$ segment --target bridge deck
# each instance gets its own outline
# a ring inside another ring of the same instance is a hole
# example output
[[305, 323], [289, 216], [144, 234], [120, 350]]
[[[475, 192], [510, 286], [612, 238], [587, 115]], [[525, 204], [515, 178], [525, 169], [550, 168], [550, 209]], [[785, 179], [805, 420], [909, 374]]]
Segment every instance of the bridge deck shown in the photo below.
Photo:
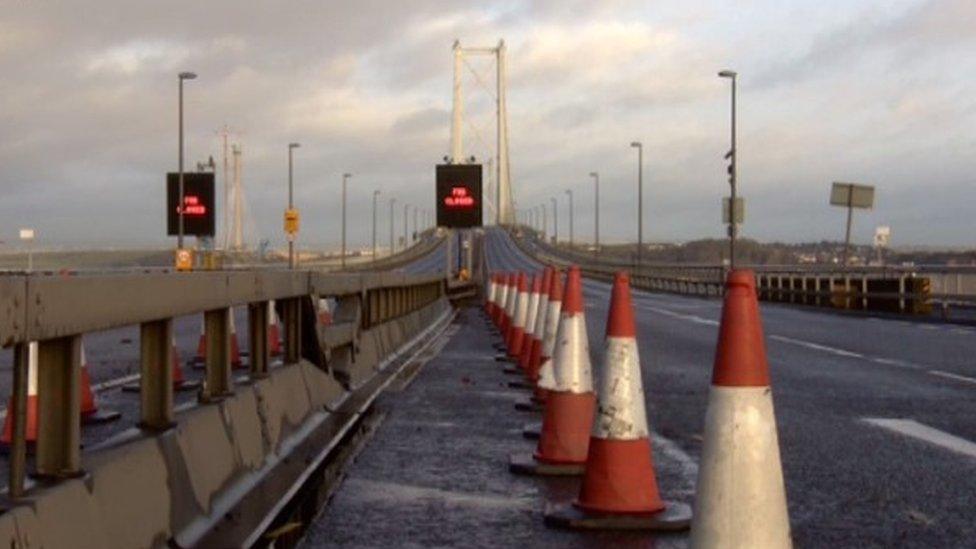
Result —
[[[515, 411], [513, 404], [528, 392], [506, 387], [512, 376], [502, 373], [503, 364], [495, 361], [489, 334], [482, 315], [474, 309], [462, 310], [452, 330], [457, 330], [438, 356], [425, 365], [412, 383], [403, 392], [389, 392], [380, 404], [387, 417], [359, 457], [331, 503], [306, 535], [304, 547], [333, 546], [366, 547], [378, 546], [531, 547], [596, 547], [611, 542], [645, 544], [651, 537], [643, 534], [586, 534], [548, 529], [543, 523], [542, 511], [547, 501], [572, 499], [576, 494], [578, 479], [539, 479], [512, 475], [507, 469], [508, 453], [532, 451], [534, 443], [521, 437], [522, 424], [539, 419], [540, 414]], [[669, 497], [690, 502], [693, 478], [689, 478], [684, 455], [660, 438], [654, 442], [659, 476]], [[685, 546], [686, 534], [657, 538], [655, 547]]]

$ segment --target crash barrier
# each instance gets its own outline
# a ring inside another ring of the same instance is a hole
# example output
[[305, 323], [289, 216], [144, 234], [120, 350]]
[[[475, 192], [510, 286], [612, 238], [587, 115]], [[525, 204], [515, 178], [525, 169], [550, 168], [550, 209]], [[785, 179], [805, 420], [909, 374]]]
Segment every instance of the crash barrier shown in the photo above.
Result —
[[[953, 308], [976, 307], [976, 282], [970, 281], [969, 276], [976, 278], [976, 273], [967, 274], [956, 272], [906, 268], [783, 268], [782, 267], [751, 267], [756, 273], [759, 300], [830, 308], [924, 316], [937, 312], [949, 320]], [[653, 291], [705, 297], [721, 297], [725, 291], [723, 281], [728, 269], [722, 266], [661, 264], [645, 265], [639, 269], [617, 262], [608, 262], [574, 251], [555, 250], [552, 246], [516, 232], [512, 238], [520, 249], [544, 262], [563, 266], [582, 259], [581, 270], [586, 277], [610, 282], [615, 271], [623, 269], [630, 271], [632, 287]]]
[[393, 254], [380, 258], [374, 258], [369, 261], [348, 265], [346, 270], [364, 272], [392, 270], [404, 267], [431, 253], [444, 244], [446, 235], [436, 230], [423, 236], [409, 247]]
[[[14, 349], [13, 424], [7, 509], [0, 515], [0, 544], [13, 547], [248, 546], [259, 539], [282, 512], [282, 506], [368, 407], [398, 369], [391, 367], [392, 357], [422, 343], [452, 317], [443, 277], [395, 274], [329, 274], [307, 271], [235, 271], [170, 274], [71, 276], [0, 276], [0, 343]], [[80, 447], [79, 370], [82, 333], [140, 324], [141, 370], [141, 416], [139, 425], [82, 453]], [[196, 403], [174, 410], [171, 378], [173, 317], [202, 313], [205, 320], [205, 378]], [[28, 347], [37, 341], [39, 370], [37, 383], [38, 431], [33, 467], [36, 480], [26, 481], [25, 421]], [[250, 367], [246, 378], [232, 378], [229, 348], [231, 307], [247, 305]], [[269, 300], [275, 300], [284, 334], [283, 364], [271, 366], [267, 346]], [[317, 323], [315, 305], [321, 296], [337, 302], [332, 325]]]

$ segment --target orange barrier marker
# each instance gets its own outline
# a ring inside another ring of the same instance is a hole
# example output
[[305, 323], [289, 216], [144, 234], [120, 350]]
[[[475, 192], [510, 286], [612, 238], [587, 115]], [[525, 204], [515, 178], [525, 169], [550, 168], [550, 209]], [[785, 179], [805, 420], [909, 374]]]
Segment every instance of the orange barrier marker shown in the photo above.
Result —
[[569, 272], [562, 302], [557, 341], [552, 361], [555, 381], [554, 388], [548, 393], [541, 435], [534, 455], [516, 454], [510, 457], [510, 470], [517, 473], [547, 475], [577, 475], [582, 473], [586, 462], [596, 397], [593, 391], [592, 374], [579, 268], [573, 266]]
[[[604, 360], [596, 415], [592, 427], [584, 475], [578, 498], [574, 503], [549, 507], [544, 514], [547, 524], [575, 528], [681, 530], [690, 527], [691, 509], [685, 504], [665, 502], [660, 496], [655, 473], [646, 415], [633, 311], [627, 273], [617, 273], [613, 286], [606, 334]], [[549, 397], [551, 403], [557, 393], [551, 393]]]
[[755, 286], [755, 276], [750, 270], [732, 271], [728, 276], [704, 429], [704, 439], [694, 506], [695, 512], [691, 535], [691, 546], [698, 548], [791, 548], [790, 528], [770, 381]]
[[[26, 423], [25, 438], [28, 443], [35, 443], [37, 439], [37, 420], [38, 346], [37, 342], [30, 342], [28, 346], [28, 390], [26, 412]], [[13, 408], [13, 394], [8, 401], [7, 410], [2, 433], [0, 437], [0, 446], [9, 447], [13, 437], [13, 418], [10, 412]]]

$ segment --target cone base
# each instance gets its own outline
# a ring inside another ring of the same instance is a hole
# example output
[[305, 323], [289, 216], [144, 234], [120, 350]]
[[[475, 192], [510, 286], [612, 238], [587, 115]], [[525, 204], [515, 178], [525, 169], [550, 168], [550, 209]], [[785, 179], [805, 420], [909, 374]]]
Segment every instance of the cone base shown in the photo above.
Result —
[[495, 356], [495, 361], [498, 362], [503, 362], [510, 363], [513, 361], [506, 355], [499, 355]]
[[519, 411], [526, 412], [533, 412], [537, 413], [542, 412], [546, 409], [542, 405], [532, 402], [531, 399], [527, 399], [515, 403], [514, 408]]
[[85, 414], [82, 414], [81, 419], [83, 425], [87, 425], [102, 424], [114, 421], [120, 419], [122, 415], [120, 411], [99, 409], [93, 412]]
[[585, 463], [569, 463], [565, 464], [553, 463], [547, 463], [536, 460], [531, 453], [520, 453], [518, 454], [511, 454], [509, 458], [509, 468], [510, 472], [523, 475], [542, 476], [579, 476], [584, 473]]
[[[188, 391], [193, 391], [199, 389], [201, 386], [201, 382], [197, 380], [186, 380], [179, 382], [173, 382], [173, 390], [177, 392]], [[135, 382], [122, 386], [122, 392], [137, 393], [141, 392], [141, 384], [138, 382]]]
[[527, 381], [511, 381], [507, 383], [508, 388], [522, 389], [526, 389], [530, 390], [534, 389], [534, 385]]
[[607, 530], [637, 530], [675, 532], [687, 530], [690, 526], [692, 515], [691, 507], [687, 504], [667, 501], [665, 509], [654, 513], [644, 513], [626, 514], [622, 513], [608, 514], [601, 514], [586, 512], [572, 503], [548, 504], [543, 515], [546, 526], [574, 529]]
[[537, 440], [541, 437], [542, 423], [540, 422], [534, 422], [523, 425], [522, 432], [523, 437], [530, 440]]
[[512, 366], [513, 367], [508, 367], [503, 369], [502, 372], [505, 374], [522, 376], [523, 374], [521, 370], [516, 367]]

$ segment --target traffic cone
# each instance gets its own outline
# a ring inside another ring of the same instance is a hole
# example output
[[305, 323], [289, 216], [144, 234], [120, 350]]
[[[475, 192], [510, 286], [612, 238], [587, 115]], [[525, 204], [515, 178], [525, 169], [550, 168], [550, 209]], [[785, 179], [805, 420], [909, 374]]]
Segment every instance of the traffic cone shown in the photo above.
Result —
[[[200, 381], [186, 379], [182, 368], [175, 336], [175, 334], [172, 339], [172, 370], [171, 377], [174, 391], [189, 391], [198, 389], [202, 385]], [[137, 392], [141, 391], [141, 382], [137, 381], [123, 386], [122, 389], [125, 392]]]
[[[236, 331], [236, 326], [232, 309], [229, 316], [230, 330], [230, 342], [231, 364], [232, 368], [238, 369], [243, 368], [243, 363], [241, 359], [241, 353]], [[204, 368], [205, 364], [206, 350], [205, 323], [205, 318], [201, 316], [201, 325], [200, 336], [197, 349], [197, 354], [190, 362], [195, 368], [200, 369]]]
[[[30, 342], [28, 348], [28, 386], [25, 439], [30, 445], [37, 441], [37, 406], [38, 346], [37, 342]], [[3, 430], [0, 436], [0, 446], [7, 448], [11, 444], [13, 436], [13, 418], [11, 412], [14, 404], [12, 394], [8, 402]]]
[[520, 272], [518, 276], [516, 305], [512, 321], [507, 340], [508, 350], [507, 354], [510, 360], [516, 361], [520, 353], [524, 339], [524, 330], [528, 311], [529, 291], [527, 277], [524, 272]]
[[506, 298], [500, 329], [507, 351], [507, 337], [512, 321], [514, 315], [517, 296], [517, 274], [511, 271], [508, 275], [505, 294]]
[[544, 275], [537, 274], [533, 276], [528, 303], [528, 309], [525, 323], [523, 344], [518, 359], [518, 363], [521, 369], [528, 374], [529, 370], [529, 362], [531, 355], [531, 349], [535, 336], [534, 332], [539, 310], [538, 308], [540, 300]]
[[726, 547], [731, 548], [791, 548], [790, 528], [769, 375], [753, 272], [739, 269], [728, 275], [711, 385], [705, 419], [704, 439], [694, 506], [695, 514], [691, 534], [691, 546], [698, 548]]
[[268, 327], [267, 331], [268, 339], [268, 351], [271, 356], [279, 356], [282, 352], [280, 330], [280, 324], [273, 299], [268, 301]]
[[321, 298], [318, 301], [318, 320], [320, 324], [327, 326], [332, 324], [333, 318], [329, 302], [327, 299]]
[[91, 382], [83, 342], [80, 349], [81, 358], [80, 371], [81, 385], [81, 419], [83, 424], [96, 424], [105, 423], [119, 419], [121, 417], [121, 413], [117, 411], [100, 409], [95, 395], [91, 388]]
[[517, 473], [547, 475], [577, 475], [582, 473], [586, 460], [596, 398], [593, 391], [592, 374], [579, 268], [572, 266], [568, 276], [560, 316], [557, 343], [552, 361], [554, 368], [556, 382], [547, 399], [540, 440], [534, 454], [515, 454], [510, 457], [510, 470]]
[[[571, 504], [552, 506], [545, 511], [546, 524], [576, 528], [676, 530], [687, 529], [692, 518], [689, 505], [666, 502], [660, 497], [655, 474], [644, 400], [633, 310], [631, 303], [628, 274], [617, 273], [612, 290], [605, 343], [604, 360], [596, 415], [592, 427], [584, 474], [578, 498]], [[558, 403], [560, 392], [550, 392], [547, 408]], [[562, 349], [565, 331], [561, 329], [557, 357]], [[557, 379], [561, 373], [559, 358], [555, 358]], [[574, 308], [567, 298], [564, 302], [564, 310]], [[567, 287], [573, 283], [572, 275]]]
[[542, 340], [544, 339], [548, 306], [550, 287], [552, 283], [553, 270], [551, 266], [546, 266], [543, 273], [543, 279], [540, 289], [538, 306], [533, 331], [533, 335], [528, 355], [526, 367], [527, 376], [533, 385], [533, 389], [535, 389], [538, 381], [538, 371], [541, 359]]
[[492, 317], [494, 309], [494, 303], [497, 292], [497, 276], [493, 272], [489, 277], [485, 293], [484, 312], [489, 319]]
[[[561, 313], [563, 289], [561, 274], [557, 269], [553, 269], [547, 304], [546, 323], [540, 351], [539, 365], [537, 369], [537, 381], [533, 397], [536, 402], [545, 403], [548, 392], [556, 388], [555, 376], [551, 358], [554, 352]], [[541, 435], [541, 422], [534, 422], [525, 425], [522, 432], [524, 437], [535, 440], [539, 439]]]
[[497, 277], [496, 286], [495, 305], [492, 314], [492, 321], [496, 328], [500, 328], [506, 302], [507, 292], [507, 276], [503, 273], [499, 273], [495, 276]]

